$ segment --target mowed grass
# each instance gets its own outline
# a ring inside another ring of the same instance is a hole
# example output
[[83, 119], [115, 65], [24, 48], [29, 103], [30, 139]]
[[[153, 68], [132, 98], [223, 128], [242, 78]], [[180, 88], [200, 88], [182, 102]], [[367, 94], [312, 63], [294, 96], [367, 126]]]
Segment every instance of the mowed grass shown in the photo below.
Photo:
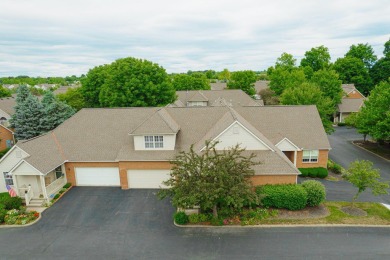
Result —
[[340, 208], [349, 206], [352, 204], [349, 202], [325, 202], [324, 205], [329, 209], [329, 214], [330, 215], [316, 218], [292, 219], [276, 219], [278, 218], [262, 220], [261, 224], [288, 224], [292, 225], [297, 224], [346, 224], [369, 225], [390, 225], [390, 210], [378, 203], [356, 202], [354, 206], [363, 210], [367, 212], [367, 216], [352, 216], [343, 212]]

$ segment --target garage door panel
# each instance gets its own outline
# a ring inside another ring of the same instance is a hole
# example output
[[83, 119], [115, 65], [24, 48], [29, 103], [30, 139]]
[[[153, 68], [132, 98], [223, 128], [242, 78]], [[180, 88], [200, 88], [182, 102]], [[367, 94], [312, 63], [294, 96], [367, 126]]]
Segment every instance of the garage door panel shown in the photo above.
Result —
[[81, 167], [75, 168], [76, 178], [76, 182], [77, 186], [120, 186], [120, 182], [119, 169], [115, 167]]
[[150, 189], [167, 188], [166, 186], [162, 184], [162, 182], [168, 180], [170, 177], [170, 170], [129, 170], [127, 171], [128, 179], [128, 184], [129, 188]]

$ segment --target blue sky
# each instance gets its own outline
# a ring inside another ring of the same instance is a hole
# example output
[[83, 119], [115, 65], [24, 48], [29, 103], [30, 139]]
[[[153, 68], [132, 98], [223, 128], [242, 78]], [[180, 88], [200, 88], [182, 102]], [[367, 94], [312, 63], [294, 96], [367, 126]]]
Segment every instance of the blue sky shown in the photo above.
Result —
[[328, 46], [333, 61], [344, 55], [352, 44], [365, 43], [372, 45], [378, 57], [382, 57], [383, 45], [390, 37], [390, 5], [388, 0], [357, 1], [349, 0], [305, 1], [301, 0], [291, 1], [284, 0], [260, 1], [234, 0], [192, 1], [172, 0], [158, 1], [144, 0], [140, 1], [118, 0], [103, 1], [97, 0], [50, 0], [1, 0], [0, 9], [0, 76], [15, 76], [19, 75], [40, 76], [54, 76], [81, 75], [95, 66], [110, 63], [116, 59], [130, 56], [150, 60], [164, 67], [169, 73], [211, 69], [220, 70], [227, 67], [230, 71], [247, 69], [256, 70], [263, 70], [274, 64], [276, 59], [284, 52], [292, 53], [299, 61], [307, 50], [322, 45]]

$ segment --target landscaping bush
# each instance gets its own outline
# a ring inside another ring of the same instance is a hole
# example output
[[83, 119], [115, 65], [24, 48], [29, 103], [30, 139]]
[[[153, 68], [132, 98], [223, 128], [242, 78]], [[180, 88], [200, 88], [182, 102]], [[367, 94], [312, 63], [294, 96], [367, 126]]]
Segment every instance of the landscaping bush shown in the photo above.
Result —
[[0, 204], [0, 210], [2, 210], [6, 209], [4, 204]]
[[60, 194], [56, 194], [53, 198], [53, 200], [55, 200], [59, 198], [60, 196]]
[[188, 216], [189, 220], [189, 223], [196, 224], [196, 223], [205, 222], [210, 220], [210, 217], [208, 215], [204, 214], [192, 214]]
[[282, 208], [292, 210], [299, 210], [305, 208], [307, 201], [307, 194], [304, 188], [299, 185], [293, 184], [285, 184], [281, 185], [266, 185], [257, 187], [256, 190], [257, 194], [265, 196], [262, 200], [263, 205], [266, 207]]
[[6, 213], [7, 215], [7, 210], [3, 209], [0, 209], [0, 223], [3, 223], [5, 219]]
[[67, 189], [71, 187], [72, 186], [71, 183], [67, 183], [62, 187], [66, 189]]
[[333, 173], [340, 174], [342, 173], [342, 166], [336, 163], [331, 160], [328, 160], [327, 167], [329, 171], [330, 169]]
[[15, 209], [19, 209], [22, 204], [22, 199], [19, 197], [10, 197], [8, 193], [8, 196], [3, 195], [1, 196], [0, 197], [0, 204], [3, 204], [7, 210]]
[[22, 210], [13, 209], [7, 212], [4, 218], [4, 222], [9, 225], [15, 225], [13, 224], [19, 225], [23, 225], [35, 220], [39, 215], [36, 211], [30, 212], [25, 212], [23, 208]]
[[316, 167], [314, 168], [299, 168], [299, 170], [301, 173], [300, 177], [306, 177], [317, 178], [315, 177], [322, 178], [326, 178], [328, 175], [328, 170], [322, 167]]
[[346, 123], [342, 122], [340, 122], [339, 121], [338, 126], [346, 126]]
[[189, 222], [189, 218], [186, 214], [185, 212], [181, 211], [174, 213], [174, 219], [176, 223], [180, 225], [184, 225], [188, 223]]
[[67, 189], [66, 188], [62, 188], [59, 192], [59, 194], [60, 194], [64, 193]]
[[223, 219], [222, 218], [214, 217], [213, 217], [210, 222], [212, 224], [210, 225], [216, 226], [220, 226], [224, 225]]
[[307, 180], [309, 181], [304, 181], [301, 185], [305, 190], [307, 194], [307, 205], [310, 206], [317, 206], [321, 204], [325, 199], [326, 195], [326, 192], [325, 187], [321, 182], [313, 180]]

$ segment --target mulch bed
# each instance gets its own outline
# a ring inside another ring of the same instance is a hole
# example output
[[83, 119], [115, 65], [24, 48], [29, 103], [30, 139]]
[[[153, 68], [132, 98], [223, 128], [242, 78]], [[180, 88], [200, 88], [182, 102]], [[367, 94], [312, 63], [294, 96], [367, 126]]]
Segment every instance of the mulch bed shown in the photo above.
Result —
[[378, 143], [370, 141], [367, 141], [365, 142], [361, 140], [357, 141], [353, 141], [353, 143], [368, 150], [381, 156], [387, 159], [388, 160], [390, 160], [390, 146], [389, 144], [379, 145]]
[[321, 218], [326, 217], [330, 215], [330, 213], [326, 206], [322, 205], [315, 207], [307, 207], [304, 209], [296, 211], [291, 211], [284, 209], [278, 209], [279, 215], [275, 218], [278, 219], [302, 219], [317, 218]]
[[353, 207], [347, 206], [349, 207], [342, 207], [340, 210], [345, 213], [352, 216], [367, 216], [367, 212], [359, 208]]

